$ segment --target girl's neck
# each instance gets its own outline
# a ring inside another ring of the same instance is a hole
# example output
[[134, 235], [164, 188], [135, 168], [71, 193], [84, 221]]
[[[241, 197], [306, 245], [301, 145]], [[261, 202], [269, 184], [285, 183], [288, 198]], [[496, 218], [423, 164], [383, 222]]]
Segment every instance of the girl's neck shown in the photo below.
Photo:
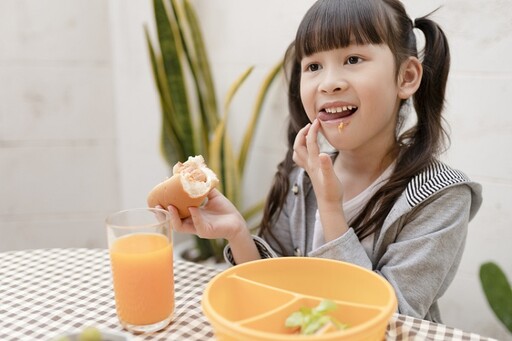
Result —
[[344, 200], [345, 202], [353, 198], [370, 186], [391, 164], [396, 159], [398, 150], [394, 149], [390, 152], [383, 151], [371, 153], [360, 153], [353, 151], [340, 151], [334, 163], [334, 170], [343, 185], [344, 191]]

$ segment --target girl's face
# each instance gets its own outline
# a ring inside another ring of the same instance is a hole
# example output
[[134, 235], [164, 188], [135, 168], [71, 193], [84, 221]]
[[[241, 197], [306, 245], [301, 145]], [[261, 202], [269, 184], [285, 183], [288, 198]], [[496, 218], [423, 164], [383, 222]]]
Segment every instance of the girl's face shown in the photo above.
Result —
[[338, 150], [345, 150], [362, 151], [377, 148], [386, 150], [394, 143], [396, 122], [400, 101], [395, 71], [393, 55], [387, 45], [360, 45], [352, 44], [348, 47], [320, 52], [304, 57], [301, 62], [301, 75], [300, 92], [303, 105], [310, 120], [318, 119], [320, 123], [322, 132], [331, 145]]

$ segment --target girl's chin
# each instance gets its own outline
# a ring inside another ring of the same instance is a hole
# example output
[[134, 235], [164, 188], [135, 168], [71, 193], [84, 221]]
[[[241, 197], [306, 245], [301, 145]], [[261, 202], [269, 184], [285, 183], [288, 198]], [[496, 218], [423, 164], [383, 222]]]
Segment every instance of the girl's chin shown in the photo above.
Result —
[[344, 119], [334, 119], [336, 120], [320, 121], [322, 129], [327, 132], [328, 131], [335, 130], [341, 133], [345, 130], [346, 127], [350, 124], [350, 120]]

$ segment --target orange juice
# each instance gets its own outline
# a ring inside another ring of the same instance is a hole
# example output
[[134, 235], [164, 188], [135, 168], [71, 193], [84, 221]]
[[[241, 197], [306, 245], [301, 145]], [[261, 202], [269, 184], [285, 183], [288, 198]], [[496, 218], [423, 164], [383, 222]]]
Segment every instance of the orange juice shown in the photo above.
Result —
[[117, 314], [122, 322], [137, 325], [147, 325], [159, 322], [169, 317], [174, 309], [173, 251], [172, 245], [164, 235], [147, 233], [149, 234], [133, 234], [119, 238], [111, 245], [110, 253]]

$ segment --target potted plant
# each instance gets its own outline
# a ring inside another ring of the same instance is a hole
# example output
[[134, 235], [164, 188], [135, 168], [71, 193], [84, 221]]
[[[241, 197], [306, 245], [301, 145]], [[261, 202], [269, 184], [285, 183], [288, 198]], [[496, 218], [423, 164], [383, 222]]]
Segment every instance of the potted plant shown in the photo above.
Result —
[[[153, 0], [153, 4], [157, 35], [157, 40], [153, 42], [146, 26], [145, 31], [154, 78], [159, 95], [162, 113], [161, 152], [167, 163], [171, 166], [177, 162], [186, 160], [188, 156], [203, 155], [210, 168], [214, 170], [221, 180], [219, 190], [236, 205], [248, 221], [262, 211], [263, 200], [248, 208], [243, 205], [240, 191], [242, 187], [246, 163], [264, 101], [273, 82], [282, 68], [282, 61], [271, 69], [261, 85], [253, 106], [250, 120], [247, 126], [240, 149], [236, 151], [232, 146], [227, 128], [231, 101], [254, 68], [250, 67], [234, 81], [226, 96], [221, 109], [217, 103], [216, 94], [205, 46], [196, 13], [189, 0]], [[224, 240], [206, 240], [195, 236], [197, 256], [193, 251], [183, 255], [187, 260], [202, 260], [213, 257], [219, 262], [223, 260]]]
[[479, 273], [481, 283], [484, 293], [489, 304], [496, 316], [512, 334], [512, 287], [505, 274], [497, 264], [493, 262], [488, 262], [481, 265]]

